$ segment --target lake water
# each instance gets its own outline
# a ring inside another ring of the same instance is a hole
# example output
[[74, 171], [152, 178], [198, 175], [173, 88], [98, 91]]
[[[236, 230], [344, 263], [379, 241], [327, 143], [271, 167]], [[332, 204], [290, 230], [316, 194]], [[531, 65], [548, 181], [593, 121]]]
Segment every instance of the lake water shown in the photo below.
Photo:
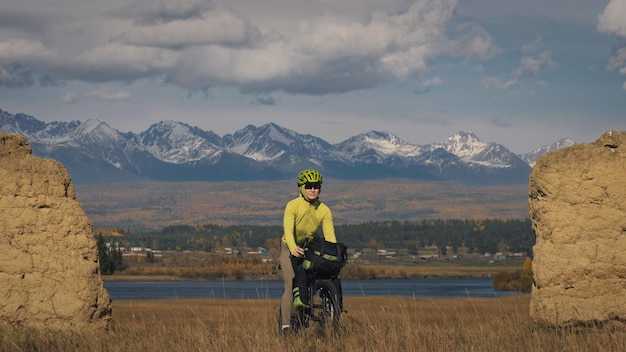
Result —
[[[181, 299], [186, 298], [243, 298], [247, 299], [266, 298], [278, 298], [282, 295], [283, 285], [282, 280], [262, 281], [229, 281], [209, 280], [207, 281], [105, 281], [104, 285], [113, 300]], [[452, 278], [448, 279], [426, 278], [424, 279], [390, 280], [342, 280], [344, 297], [368, 296], [396, 296], [434, 298], [484, 297], [498, 297], [516, 295], [520, 293], [494, 291], [491, 278]]]

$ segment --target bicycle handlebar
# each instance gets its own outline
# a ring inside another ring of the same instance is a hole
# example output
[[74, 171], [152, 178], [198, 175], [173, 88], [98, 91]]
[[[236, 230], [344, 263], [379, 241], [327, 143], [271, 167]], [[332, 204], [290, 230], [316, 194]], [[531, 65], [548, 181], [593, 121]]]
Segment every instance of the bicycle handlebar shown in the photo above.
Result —
[[304, 239], [298, 246], [299, 247], [305, 249], [308, 247], [310, 240], [308, 237]]

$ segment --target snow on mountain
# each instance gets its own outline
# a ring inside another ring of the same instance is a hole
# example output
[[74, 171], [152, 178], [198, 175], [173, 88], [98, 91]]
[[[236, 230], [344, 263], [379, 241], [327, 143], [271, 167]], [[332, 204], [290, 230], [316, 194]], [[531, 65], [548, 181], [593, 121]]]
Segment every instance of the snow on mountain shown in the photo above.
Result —
[[379, 162], [391, 156], [400, 156], [408, 158], [416, 157], [423, 153], [424, 148], [414, 145], [409, 144], [398, 137], [388, 132], [371, 131], [350, 138], [336, 145], [336, 151], [338, 156], [344, 160], [361, 160], [367, 162]]
[[223, 146], [228, 150], [232, 152], [249, 158], [258, 161], [270, 162], [282, 156], [293, 142], [295, 133], [291, 133], [274, 124], [268, 124], [261, 127], [250, 125], [241, 130], [223, 137]]
[[[472, 131], [461, 131], [449, 137], [442, 143], [440, 145], [445, 149], [461, 158], [469, 159], [477, 153], [488, 147], [488, 143], [481, 141]], [[438, 146], [440, 144], [434, 144]]]
[[519, 158], [505, 147], [501, 145], [494, 143], [482, 141], [472, 131], [461, 131], [446, 139], [441, 143], [435, 143], [431, 145], [432, 149], [440, 147], [455, 155], [465, 162], [474, 163], [485, 166], [500, 168], [506, 168], [515, 166], [519, 166]]
[[[83, 123], [74, 125], [75, 128], [68, 129], [68, 133], [64, 138], [68, 140], [72, 140], [81, 145], [104, 145], [113, 146], [121, 141], [125, 139], [120, 132], [112, 128], [107, 124], [98, 120], [90, 119]], [[47, 131], [48, 136], [52, 137], [54, 135]]]
[[539, 157], [546, 153], [551, 151], [555, 151], [559, 149], [572, 146], [578, 143], [568, 138], [563, 138], [552, 144], [548, 145], [542, 146], [527, 154], [520, 155], [518, 156], [533, 168]]
[[46, 123], [38, 120], [31, 116], [19, 113], [14, 115], [4, 111], [0, 110], [0, 131], [11, 133], [18, 133], [27, 137], [33, 136], [31, 135], [46, 128]]
[[141, 132], [135, 140], [137, 144], [137, 149], [146, 151], [157, 159], [168, 163], [179, 164], [193, 162], [204, 159], [210, 159], [217, 160], [223, 151], [220, 147], [215, 145], [220, 143], [218, 136], [180, 122], [170, 121], [162, 121], [149, 127], [147, 131]]
[[20, 134], [33, 141], [43, 144], [56, 144], [70, 141], [75, 138], [71, 133], [75, 128], [81, 124], [79, 121], [67, 122], [53, 122], [47, 124], [34, 118], [34, 117], [22, 114], [13, 115], [0, 110], [0, 131]]
[[276, 163], [286, 160], [285, 162], [292, 164], [297, 164], [304, 159], [309, 159], [313, 160], [318, 159], [320, 155], [332, 149], [332, 146], [326, 142], [316, 137], [309, 135], [301, 135], [295, 132], [279, 126], [273, 123], [271, 123], [258, 127], [249, 125], [233, 134], [224, 135], [222, 143], [223, 147], [232, 152], [241, 155], [259, 162]]

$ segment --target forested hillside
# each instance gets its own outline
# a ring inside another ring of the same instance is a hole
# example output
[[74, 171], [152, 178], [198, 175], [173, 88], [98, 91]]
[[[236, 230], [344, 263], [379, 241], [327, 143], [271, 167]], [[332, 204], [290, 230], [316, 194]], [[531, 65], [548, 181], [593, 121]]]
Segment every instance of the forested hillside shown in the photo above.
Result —
[[[369, 222], [358, 224], [346, 224], [336, 225], [336, 230], [339, 240], [347, 244], [352, 250], [360, 251], [366, 248], [381, 249], [406, 250], [408, 254], [420, 254], [421, 249], [436, 246], [440, 255], [454, 255], [462, 248], [464, 253], [474, 253], [519, 252], [531, 255], [535, 239], [529, 219], [511, 220], [488, 219], [490, 220], [441, 220]], [[262, 247], [271, 250], [277, 250], [282, 232], [281, 226], [248, 226], [238, 225], [224, 226], [209, 224], [196, 226], [184, 225], [167, 226], [157, 231], [141, 231], [118, 229], [114, 231], [101, 229], [96, 231], [109, 240], [127, 248], [134, 247], [150, 248], [151, 250], [174, 251], [192, 250], [197, 251], [214, 251], [229, 248], [242, 253]]]

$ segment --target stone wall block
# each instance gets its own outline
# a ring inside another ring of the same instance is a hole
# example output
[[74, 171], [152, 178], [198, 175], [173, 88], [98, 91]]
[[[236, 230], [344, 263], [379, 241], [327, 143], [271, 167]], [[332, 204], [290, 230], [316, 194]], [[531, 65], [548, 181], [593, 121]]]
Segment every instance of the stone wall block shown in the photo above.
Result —
[[50, 329], [107, 330], [111, 316], [111, 299], [104, 286], [99, 270], [97, 247], [91, 222], [75, 197], [74, 189], [70, 176], [62, 164], [57, 161], [35, 157], [26, 139], [20, 136], [0, 133], [0, 245], [0, 319], [16, 325]]
[[535, 321], [550, 325], [562, 326], [604, 323], [623, 325], [626, 320], [626, 132], [608, 131], [593, 143], [581, 144], [547, 153], [538, 160], [531, 173], [529, 180], [529, 214], [536, 237], [533, 263], [534, 283], [531, 294], [530, 316]]

